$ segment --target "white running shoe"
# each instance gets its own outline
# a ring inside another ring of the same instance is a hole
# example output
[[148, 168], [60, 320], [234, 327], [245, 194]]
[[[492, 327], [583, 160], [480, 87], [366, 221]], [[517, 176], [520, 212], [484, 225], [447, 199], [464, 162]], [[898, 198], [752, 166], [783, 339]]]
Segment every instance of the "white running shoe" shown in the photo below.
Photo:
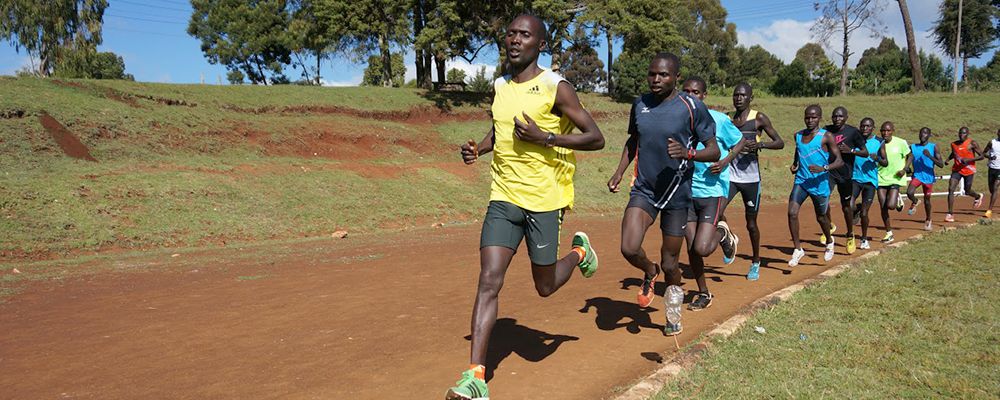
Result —
[[933, 230], [933, 226], [931, 221], [927, 221], [924, 228], [925, 231], [931, 231]]
[[834, 248], [835, 250], [835, 244], [832, 242], [826, 246], [826, 249], [824, 255], [824, 261], [829, 261], [833, 259], [835, 253]]
[[794, 250], [791, 258], [788, 263], [789, 266], [794, 267], [798, 265], [800, 261], [805, 255], [805, 253], [803, 249], [799, 248]]
[[858, 248], [861, 249], [866, 250], [870, 249], [870, 244], [868, 240], [867, 239], [863, 239], [860, 243]]

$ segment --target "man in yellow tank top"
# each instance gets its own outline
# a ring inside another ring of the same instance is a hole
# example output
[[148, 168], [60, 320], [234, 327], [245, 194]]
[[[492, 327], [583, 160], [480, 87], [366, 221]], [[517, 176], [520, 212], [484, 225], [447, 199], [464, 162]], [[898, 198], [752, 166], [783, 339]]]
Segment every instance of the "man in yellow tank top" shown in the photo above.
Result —
[[[542, 298], [551, 295], [569, 279], [576, 268], [587, 278], [597, 270], [598, 258], [586, 234], [578, 231], [574, 236], [572, 250], [559, 260], [559, 239], [564, 210], [574, 206], [573, 177], [575, 170], [574, 150], [600, 150], [604, 145], [604, 137], [591, 116], [582, 106], [572, 85], [556, 73], [537, 65], [538, 54], [546, 47], [544, 23], [535, 16], [521, 14], [508, 26], [505, 42], [509, 73], [494, 82], [495, 95], [492, 107], [493, 126], [480, 143], [470, 140], [461, 149], [464, 162], [472, 165], [480, 155], [493, 151], [491, 173], [492, 179], [490, 201], [483, 224], [480, 245], [481, 270], [472, 320], [470, 367], [456, 384], [446, 392], [446, 399], [457, 400], [488, 399], [485, 364], [489, 339], [497, 318], [497, 301], [507, 268], [521, 241], [525, 239], [536, 290]], [[579, 134], [571, 133], [574, 127], [580, 130]]]

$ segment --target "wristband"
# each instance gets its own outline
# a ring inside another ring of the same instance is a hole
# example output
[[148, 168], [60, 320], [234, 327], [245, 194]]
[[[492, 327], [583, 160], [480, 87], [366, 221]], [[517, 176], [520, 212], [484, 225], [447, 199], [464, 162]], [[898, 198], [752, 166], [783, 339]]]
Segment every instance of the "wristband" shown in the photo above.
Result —
[[554, 147], [554, 142], [556, 138], [555, 134], [554, 134], [550, 132], [544, 143], [544, 146], [549, 148]]
[[824, 165], [823, 168], [824, 171], [829, 171], [828, 165]]
[[687, 157], [688, 160], [692, 160], [696, 155], [697, 154], [696, 150], [692, 148], [688, 150]]

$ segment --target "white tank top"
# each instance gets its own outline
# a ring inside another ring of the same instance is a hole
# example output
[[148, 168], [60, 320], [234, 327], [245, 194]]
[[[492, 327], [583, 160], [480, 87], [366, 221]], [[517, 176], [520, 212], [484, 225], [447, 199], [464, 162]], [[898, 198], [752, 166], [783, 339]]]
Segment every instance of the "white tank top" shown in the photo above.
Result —
[[1000, 140], [996, 139], [992, 139], [989, 144], [991, 152], [990, 160], [987, 166], [991, 169], [1000, 169]]

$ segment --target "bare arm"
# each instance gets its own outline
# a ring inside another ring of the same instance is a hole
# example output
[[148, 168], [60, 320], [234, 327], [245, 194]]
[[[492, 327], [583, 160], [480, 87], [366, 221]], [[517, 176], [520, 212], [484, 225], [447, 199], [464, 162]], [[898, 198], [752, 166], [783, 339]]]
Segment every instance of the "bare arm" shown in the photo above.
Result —
[[[834, 160], [826, 166], [826, 170], [831, 170], [839, 168], [844, 165], [840, 151], [831, 134], [825, 133], [823, 136], [823, 145], [826, 146], [832, 156], [833, 154]], [[822, 172], [824, 168], [810, 164], [809, 169], [813, 172]]]
[[473, 139], [469, 139], [466, 143], [461, 146], [461, 152], [463, 160], [466, 164], [473, 164], [479, 156], [493, 151], [495, 135], [494, 127], [491, 128], [477, 145]]
[[522, 113], [523, 121], [515, 117], [515, 136], [521, 140], [540, 145], [545, 146], [553, 134], [549, 145], [578, 150], [601, 150], [605, 144], [605, 139], [593, 118], [582, 106], [575, 90], [569, 83], [564, 81], [559, 83], [553, 109], [566, 116], [582, 132], [578, 134], [560, 135], [553, 132], [543, 132], [530, 117]]
[[709, 166], [710, 172], [717, 174], [721, 173], [722, 169], [731, 163], [746, 146], [747, 140], [739, 140], [735, 146], [730, 150], [726, 157], [724, 157], [717, 162]]
[[878, 155], [876, 160], [879, 166], [883, 167], [887, 167], [888, 165], [888, 161], [884, 143], [882, 143], [879, 148]]
[[932, 157], [932, 159], [934, 163], [937, 167], [943, 167], [944, 163], [940, 156], [940, 154], [935, 147], [935, 151]]
[[[914, 158], [912, 152], [907, 155], [903, 169], [898, 172], [904, 172], [910, 170]], [[902, 176], [902, 174], [898, 173], [897, 172], [897, 176]]]
[[638, 144], [638, 138], [634, 135], [629, 135], [625, 143], [619, 163], [617, 168], [608, 182], [608, 188], [610, 192], [617, 193], [620, 189], [620, 184], [624, 174], [629, 165], [636, 155]]
[[969, 163], [977, 161], [982, 160], [986, 157], [985, 156], [979, 147], [977, 142], [973, 141], [972, 142], [970, 147], [975, 157], [976, 158], [974, 158], [965, 162]]
[[758, 129], [762, 129], [769, 138], [771, 140], [767, 142], [762, 142], [756, 145], [757, 147], [772, 150], [779, 150], [784, 148], [784, 142], [783, 140], [774, 128], [769, 118], [764, 113], [758, 113], [756, 117], [756, 121]]

